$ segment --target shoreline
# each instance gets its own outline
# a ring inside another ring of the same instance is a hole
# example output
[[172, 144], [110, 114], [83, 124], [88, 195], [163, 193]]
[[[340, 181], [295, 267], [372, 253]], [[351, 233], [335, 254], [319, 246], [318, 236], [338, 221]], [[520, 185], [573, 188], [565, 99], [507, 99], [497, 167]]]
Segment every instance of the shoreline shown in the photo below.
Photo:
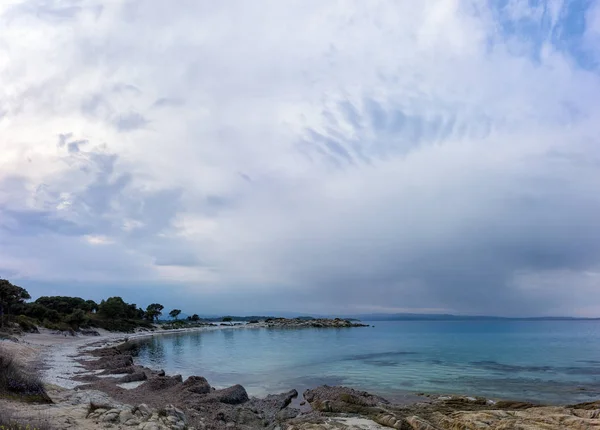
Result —
[[[116, 428], [164, 429], [231, 428], [263, 428], [269, 423], [269, 429], [276, 430], [275, 422], [289, 423], [286, 429], [323, 430], [349, 428], [368, 430], [380, 430], [387, 428], [445, 430], [445, 425], [462, 425], [473, 420], [516, 420], [514, 426], [544, 420], [549, 429], [562, 429], [566, 418], [574, 422], [569, 428], [578, 429], [600, 429], [600, 401], [589, 405], [563, 406], [545, 406], [522, 402], [491, 401], [479, 397], [435, 395], [416, 397], [414, 401], [397, 403], [393, 397], [387, 399], [351, 388], [322, 386], [299, 393], [295, 390], [280, 394], [270, 394], [263, 398], [249, 397], [241, 386], [218, 389], [212, 388], [205, 379], [199, 376], [184, 379], [139, 366], [128, 354], [127, 343], [149, 337], [183, 333], [246, 328], [260, 328], [264, 325], [241, 325], [203, 326], [178, 329], [117, 333], [98, 330], [100, 336], [63, 336], [44, 329], [38, 334], [23, 334], [17, 343], [6, 341], [0, 342], [3, 349], [16, 351], [21, 361], [39, 370], [56, 405], [36, 406], [29, 412], [21, 411], [24, 417], [36, 410], [38, 414], [59, 413], [75, 424], [59, 428], [95, 429], [115, 427], [116, 422], [124, 425]], [[143, 379], [120, 385], [117, 379], [127, 375], [109, 365], [112, 356], [121, 360], [128, 357], [131, 374], [143, 375]], [[555, 427], [544, 418], [549, 412], [559, 417]], [[108, 405], [92, 413], [89, 408], [95, 403]], [[18, 406], [2, 400], [0, 406], [20, 410]], [[168, 410], [168, 416], [161, 415], [163, 410]], [[147, 407], [150, 412], [139, 412]]]

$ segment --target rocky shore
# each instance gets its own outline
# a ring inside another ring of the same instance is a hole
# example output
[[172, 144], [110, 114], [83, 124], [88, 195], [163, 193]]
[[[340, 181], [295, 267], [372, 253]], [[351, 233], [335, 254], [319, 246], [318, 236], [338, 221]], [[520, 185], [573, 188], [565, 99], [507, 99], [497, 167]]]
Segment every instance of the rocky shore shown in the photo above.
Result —
[[[322, 386], [299, 393], [294, 390], [261, 398], [250, 397], [242, 385], [236, 385], [223, 389], [215, 389], [203, 376], [193, 376], [184, 380], [180, 375], [166, 375], [164, 371], [142, 367], [134, 363], [136, 343], [131, 341], [107, 346], [104, 338], [90, 349], [90, 341], [76, 343], [80, 349], [78, 357], [72, 357], [74, 369], [69, 376], [77, 386], [74, 390], [48, 385], [48, 393], [54, 404], [29, 405], [25, 408], [14, 402], [0, 399], [0, 410], [24, 422], [44, 419], [51, 429], [77, 429], [88, 430], [109, 428], [150, 430], [171, 429], [224, 429], [313, 430], [346, 429], [455, 430], [486, 429], [495, 430], [520, 429], [524, 430], [545, 429], [600, 430], [600, 402], [558, 407], [519, 402], [495, 401], [483, 398], [462, 396], [424, 396], [409, 405], [391, 401], [376, 395], [346, 387]], [[11, 344], [17, 350], [22, 349], [22, 355], [32, 362], [36, 349], [29, 345]]]

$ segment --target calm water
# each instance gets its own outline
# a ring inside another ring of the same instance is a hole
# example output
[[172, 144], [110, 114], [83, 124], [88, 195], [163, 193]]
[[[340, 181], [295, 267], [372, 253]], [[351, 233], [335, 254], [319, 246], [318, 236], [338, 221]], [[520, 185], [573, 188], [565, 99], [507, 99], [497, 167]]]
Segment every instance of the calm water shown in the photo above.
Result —
[[600, 398], [600, 321], [535, 322], [405, 322], [374, 322], [375, 328], [281, 330], [273, 329], [229, 329], [158, 336], [141, 341], [138, 363], [154, 368], [164, 368], [169, 374], [202, 375], [216, 388], [241, 383], [252, 396], [295, 389], [299, 391], [322, 384], [352, 386], [392, 397], [407, 392], [459, 393], [499, 398], [534, 400], [556, 403], [582, 402]]

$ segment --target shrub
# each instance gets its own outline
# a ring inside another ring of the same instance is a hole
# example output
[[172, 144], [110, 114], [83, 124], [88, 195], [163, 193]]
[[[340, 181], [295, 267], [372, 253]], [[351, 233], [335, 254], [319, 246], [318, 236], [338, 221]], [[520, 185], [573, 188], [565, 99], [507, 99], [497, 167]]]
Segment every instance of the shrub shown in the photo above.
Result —
[[37, 327], [38, 323], [37, 321], [33, 319], [23, 315], [19, 315], [16, 320], [22, 330], [26, 332], [33, 333], [37, 333], [38, 331]]
[[43, 403], [52, 403], [44, 388], [42, 381], [37, 374], [28, 371], [21, 366], [15, 361], [13, 356], [5, 351], [0, 349], [0, 395], [23, 401]]

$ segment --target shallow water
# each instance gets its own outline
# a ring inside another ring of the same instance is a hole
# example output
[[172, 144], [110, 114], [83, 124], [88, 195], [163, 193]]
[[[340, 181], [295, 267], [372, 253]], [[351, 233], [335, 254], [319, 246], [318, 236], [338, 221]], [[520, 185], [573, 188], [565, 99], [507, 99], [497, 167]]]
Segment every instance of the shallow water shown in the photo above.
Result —
[[600, 322], [592, 321], [400, 321], [396, 322], [374, 322], [375, 327], [343, 329], [285, 329], [241, 328], [172, 334], [141, 340], [137, 362], [153, 368], [164, 368], [169, 374], [204, 375], [214, 387], [223, 387], [241, 383], [252, 396], [295, 389], [299, 391], [322, 384], [352, 386], [391, 397], [399, 397], [412, 392], [457, 393], [498, 398], [530, 400], [551, 403], [576, 403], [600, 398]]

